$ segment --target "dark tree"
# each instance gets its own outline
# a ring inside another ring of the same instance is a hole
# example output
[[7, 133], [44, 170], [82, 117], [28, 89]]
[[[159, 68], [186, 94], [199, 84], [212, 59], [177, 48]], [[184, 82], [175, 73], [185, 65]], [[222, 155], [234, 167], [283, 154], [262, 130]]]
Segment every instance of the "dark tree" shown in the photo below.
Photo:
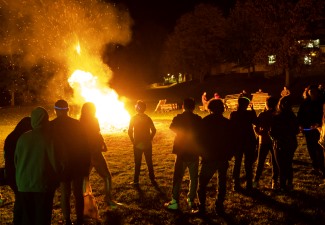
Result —
[[203, 81], [205, 75], [209, 74], [213, 65], [219, 63], [222, 58], [221, 48], [221, 44], [225, 34], [224, 28], [225, 24], [225, 20], [220, 10], [215, 6], [208, 4], [201, 4], [195, 7], [194, 11], [185, 14], [178, 20], [173, 32], [168, 38], [165, 44], [165, 48], [163, 52], [162, 63], [165, 69], [164, 73], [175, 73], [192, 74], [193, 77]]
[[302, 64], [301, 60], [306, 52], [305, 45], [300, 41], [311, 39], [313, 35], [310, 29], [311, 24], [323, 17], [323, 11], [325, 2], [322, 0], [301, 0], [297, 1], [279, 0], [251, 0], [255, 7], [254, 11], [255, 11], [256, 20], [259, 24], [259, 28], [261, 32], [259, 48], [256, 52], [254, 60], [259, 63], [266, 64], [269, 55], [276, 55], [276, 66], [285, 72], [285, 85], [290, 86], [290, 73], [295, 68]]

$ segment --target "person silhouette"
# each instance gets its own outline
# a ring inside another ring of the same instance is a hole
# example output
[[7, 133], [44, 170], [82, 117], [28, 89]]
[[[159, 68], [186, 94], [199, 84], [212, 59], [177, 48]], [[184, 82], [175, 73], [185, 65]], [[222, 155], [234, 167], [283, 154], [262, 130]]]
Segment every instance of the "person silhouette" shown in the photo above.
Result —
[[[107, 147], [102, 136], [100, 132], [100, 128], [98, 120], [96, 117], [96, 107], [94, 103], [90, 102], [87, 102], [83, 104], [81, 111], [80, 120], [81, 126], [86, 136], [87, 143], [90, 148], [91, 161], [89, 169], [89, 174], [94, 167], [104, 182], [105, 201], [108, 207], [114, 209], [121, 204], [112, 200], [112, 176], [110, 172], [105, 159], [103, 155], [103, 152], [107, 151]], [[85, 179], [87, 183], [89, 180], [89, 175]]]
[[256, 143], [257, 145], [255, 134], [252, 126], [257, 124], [257, 118], [256, 113], [252, 105], [250, 112], [247, 108], [251, 101], [246, 97], [240, 97], [238, 100], [238, 107], [237, 111], [233, 111], [230, 115], [230, 119], [234, 126], [234, 134], [236, 139], [235, 162], [233, 171], [234, 185], [234, 191], [241, 191], [240, 180], [240, 171], [243, 155], [245, 160], [244, 162], [245, 166], [246, 178], [246, 188], [249, 192], [252, 188], [253, 170], [253, 164], [255, 159]]
[[134, 174], [134, 178], [132, 184], [138, 187], [139, 183], [140, 169], [141, 168], [142, 154], [144, 154], [148, 169], [149, 173], [149, 178], [154, 185], [156, 183], [155, 178], [153, 165], [152, 160], [152, 141], [156, 133], [156, 129], [152, 120], [149, 116], [145, 114], [146, 106], [145, 102], [138, 100], [135, 106], [135, 109], [138, 113], [132, 117], [129, 124], [128, 133], [130, 139], [133, 145], [134, 157], [135, 169]]
[[215, 99], [209, 101], [208, 108], [210, 114], [202, 119], [201, 132], [200, 131], [202, 150], [201, 155], [202, 157], [201, 168], [199, 176], [199, 186], [198, 191], [199, 205], [199, 209], [197, 213], [203, 214], [205, 213], [206, 193], [206, 188], [209, 182], [215, 173], [218, 172], [218, 194], [215, 203], [215, 213], [222, 213], [224, 208], [223, 204], [225, 199], [226, 193], [227, 170], [229, 165], [228, 162], [234, 154], [234, 149], [232, 137], [233, 131], [233, 127], [231, 121], [223, 116], [224, 109], [224, 105], [221, 99]]
[[83, 185], [84, 177], [89, 175], [90, 155], [90, 151], [86, 141], [86, 136], [82, 129], [81, 123], [77, 120], [69, 116], [68, 113], [70, 109], [68, 103], [62, 99], [56, 102], [54, 106], [55, 112], [57, 117], [53, 120], [50, 123], [53, 135], [56, 141], [63, 143], [64, 147], [59, 150], [62, 158], [61, 160], [65, 163], [65, 171], [64, 175], [61, 179], [60, 187], [61, 193], [61, 206], [64, 219], [66, 225], [72, 224], [70, 217], [71, 212], [70, 203], [71, 192], [72, 190], [75, 200], [75, 210], [77, 218], [76, 224], [83, 224], [84, 201], [83, 190]]
[[192, 208], [195, 206], [195, 202], [198, 180], [199, 154], [199, 131], [201, 124], [202, 118], [198, 115], [193, 112], [195, 108], [195, 102], [193, 98], [186, 98], [183, 102], [183, 106], [184, 112], [174, 117], [169, 128], [176, 133], [175, 140], [174, 138], [173, 152], [176, 156], [174, 167], [173, 181], [172, 196], [172, 200], [163, 205], [168, 209], [177, 210], [179, 206], [179, 201], [181, 185], [185, 170], [188, 168], [189, 170], [190, 180], [189, 191], [187, 197], [187, 203], [190, 208]]
[[15, 151], [17, 143], [18, 140], [21, 135], [26, 132], [32, 130], [31, 121], [31, 117], [24, 117], [24, 118], [20, 120], [14, 129], [6, 138], [4, 144], [5, 172], [6, 170], [6, 181], [7, 183], [14, 193], [15, 197], [14, 208], [13, 212], [14, 216], [13, 217], [14, 219], [13, 224], [16, 225], [22, 224], [22, 206], [18, 198], [17, 200], [18, 190], [16, 182], [16, 177], [15, 175], [16, 171], [14, 163], [14, 159]]

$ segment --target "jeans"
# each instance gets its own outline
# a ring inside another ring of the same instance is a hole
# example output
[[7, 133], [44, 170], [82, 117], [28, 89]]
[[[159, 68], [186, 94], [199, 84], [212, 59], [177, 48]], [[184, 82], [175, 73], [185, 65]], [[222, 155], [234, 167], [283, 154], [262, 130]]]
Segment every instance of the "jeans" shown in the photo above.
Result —
[[149, 178], [152, 180], [156, 179], [155, 178], [153, 166], [152, 157], [152, 148], [145, 149], [141, 149], [134, 147], [134, 156], [135, 168], [134, 179], [134, 183], [138, 183], [139, 181], [140, 170], [142, 161], [142, 154], [144, 154], [145, 158], [149, 173]]
[[292, 166], [294, 154], [296, 147], [292, 147], [286, 148], [276, 147], [274, 150], [277, 165], [279, 169], [280, 183], [280, 188], [281, 188], [285, 189], [287, 185], [292, 185], [293, 179], [293, 168]]
[[176, 157], [174, 168], [173, 183], [172, 197], [178, 202], [179, 200], [181, 185], [185, 171], [187, 168], [189, 169], [190, 181], [189, 187], [188, 198], [192, 201], [196, 198], [198, 181], [198, 175], [199, 159], [192, 161], [185, 161], [181, 159], [178, 157]]
[[253, 171], [254, 158], [255, 150], [254, 148], [249, 148], [244, 151], [241, 150], [236, 152], [235, 155], [235, 163], [233, 172], [233, 176], [235, 184], [235, 186], [239, 186], [240, 184], [240, 172], [242, 161], [243, 156], [245, 156], [244, 159], [244, 163], [246, 175], [246, 186], [247, 188], [251, 188], [252, 187]]
[[51, 225], [51, 224], [53, 201], [55, 191], [52, 191], [48, 192], [18, 192], [18, 196], [19, 200], [22, 204], [23, 208], [23, 212], [22, 219], [24, 225]]
[[229, 165], [227, 160], [226, 162], [218, 161], [210, 161], [208, 162], [202, 162], [201, 170], [199, 176], [199, 184], [198, 195], [200, 204], [200, 208], [205, 206], [206, 198], [206, 188], [209, 182], [215, 173], [216, 172], [218, 171], [218, 195], [215, 204], [222, 203], [225, 201], [226, 192], [227, 170]]
[[79, 177], [67, 182], [61, 182], [60, 186], [61, 190], [61, 205], [62, 211], [64, 218], [66, 221], [70, 221], [70, 215], [71, 211], [70, 206], [71, 188], [71, 184], [72, 185], [74, 198], [75, 198], [75, 207], [77, 219], [78, 222], [82, 222], [83, 220], [84, 203], [83, 190], [83, 177]]
[[260, 144], [258, 154], [258, 162], [255, 177], [255, 181], [257, 182], [259, 181], [263, 171], [266, 158], [269, 152], [271, 152], [272, 168], [272, 180], [276, 182], [278, 179], [278, 168], [275, 159], [274, 151], [273, 150], [273, 146], [272, 142], [270, 143], [264, 143]]

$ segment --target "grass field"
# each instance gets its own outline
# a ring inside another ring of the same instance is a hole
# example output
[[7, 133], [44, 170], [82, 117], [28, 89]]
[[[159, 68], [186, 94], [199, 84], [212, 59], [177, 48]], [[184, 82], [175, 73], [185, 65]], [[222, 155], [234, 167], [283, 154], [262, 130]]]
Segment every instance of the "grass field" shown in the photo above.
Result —
[[[270, 189], [271, 173], [271, 167], [266, 166], [260, 182], [260, 188], [251, 195], [240, 194], [232, 190], [233, 186], [230, 176], [233, 166], [233, 160], [230, 164], [225, 205], [225, 215], [221, 217], [213, 214], [214, 199], [216, 195], [217, 180], [215, 175], [208, 187], [207, 200], [207, 217], [203, 218], [192, 216], [186, 204], [186, 196], [188, 189], [189, 179], [187, 174], [185, 175], [181, 193], [180, 204], [181, 210], [177, 212], [171, 212], [163, 208], [163, 204], [171, 199], [172, 178], [173, 172], [174, 156], [171, 152], [174, 135], [168, 128], [172, 118], [181, 111], [174, 111], [169, 113], [159, 114], [149, 113], [156, 125], [157, 133], [153, 143], [153, 160], [158, 186], [153, 186], [150, 182], [146, 166], [143, 159], [140, 180], [140, 186], [139, 190], [129, 184], [133, 179], [133, 152], [131, 143], [126, 132], [103, 135], [109, 150], [104, 155], [113, 177], [113, 195], [115, 200], [124, 204], [115, 210], [107, 209], [104, 203], [103, 184], [95, 171], [91, 172], [91, 183], [94, 194], [97, 200], [102, 224], [153, 224], [157, 225], [178, 224], [273, 224], [277, 225], [294, 224], [325, 224], [325, 189], [320, 187], [321, 179], [310, 173], [311, 165], [303, 136], [299, 135], [299, 146], [295, 154], [294, 163], [294, 191], [286, 194], [277, 194]], [[29, 115], [31, 108], [25, 107], [21, 108], [0, 108], [0, 143], [3, 147], [3, 141], [22, 117]], [[11, 224], [14, 195], [8, 187], [2, 186], [0, 192], [6, 200], [5, 204], [0, 208], [0, 225]], [[62, 219], [62, 215], [59, 203], [60, 191], [58, 190], [55, 197], [52, 224], [59, 224]], [[1, 147], [0, 152], [0, 166], [4, 165]], [[53, 110], [49, 108], [50, 116], [54, 117]]]

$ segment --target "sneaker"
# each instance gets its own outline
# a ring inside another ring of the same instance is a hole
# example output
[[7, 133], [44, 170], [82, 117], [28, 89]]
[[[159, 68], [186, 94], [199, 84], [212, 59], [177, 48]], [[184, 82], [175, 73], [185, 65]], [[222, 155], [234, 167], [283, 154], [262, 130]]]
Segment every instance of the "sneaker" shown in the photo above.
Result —
[[187, 198], [187, 203], [190, 209], [191, 208], [193, 211], [196, 207], [196, 202], [195, 204], [194, 200], [192, 200], [189, 198]]
[[278, 182], [274, 181], [272, 181], [271, 185], [271, 189], [275, 190], [279, 189], [279, 185]]
[[259, 182], [258, 181], [254, 181], [252, 184], [253, 189], [254, 188], [258, 188], [259, 186]]
[[191, 211], [191, 213], [195, 216], [200, 217], [204, 217], [206, 213], [205, 209], [203, 209], [203, 208], [199, 206], [198, 209], [194, 210]]
[[167, 209], [176, 210], [178, 209], [178, 204], [176, 200], [174, 199], [173, 199], [169, 202], [164, 204], [164, 205]]
[[133, 185], [135, 187], [139, 187], [139, 182], [130, 182], [130, 185]]
[[2, 198], [0, 198], [0, 208], [4, 203], [4, 199]]

